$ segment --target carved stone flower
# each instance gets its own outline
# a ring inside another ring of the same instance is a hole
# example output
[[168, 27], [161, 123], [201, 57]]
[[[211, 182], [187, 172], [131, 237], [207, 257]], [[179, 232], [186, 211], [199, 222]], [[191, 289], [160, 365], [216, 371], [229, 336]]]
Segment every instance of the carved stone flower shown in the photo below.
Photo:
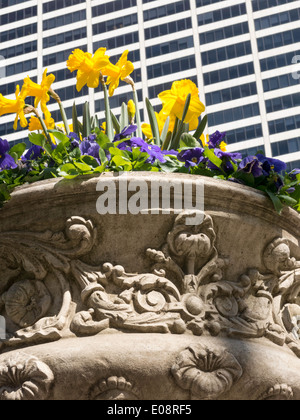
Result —
[[209, 347], [198, 344], [190, 346], [180, 354], [171, 370], [177, 384], [182, 388], [190, 391], [192, 399], [207, 400], [215, 399], [227, 391], [230, 390], [234, 383], [238, 381], [242, 375], [242, 368], [234, 356], [223, 348], [211, 349]]
[[54, 379], [53, 373], [47, 365], [36, 358], [23, 353], [17, 353], [0, 363], [0, 400], [44, 400], [48, 395], [50, 387]]

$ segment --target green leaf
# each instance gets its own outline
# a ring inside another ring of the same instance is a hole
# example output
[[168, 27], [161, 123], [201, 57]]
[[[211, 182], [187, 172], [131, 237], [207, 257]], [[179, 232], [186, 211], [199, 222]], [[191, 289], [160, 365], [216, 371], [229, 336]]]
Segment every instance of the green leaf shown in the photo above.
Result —
[[73, 132], [75, 132], [79, 137], [81, 132], [80, 128], [80, 125], [78, 119], [77, 110], [75, 100], [74, 102], [72, 112], [73, 128]]
[[209, 149], [208, 147], [205, 147], [204, 154], [204, 156], [208, 158], [213, 164], [219, 168], [221, 168], [222, 164], [222, 160], [218, 158], [215, 154], [213, 149]]
[[200, 122], [194, 134], [194, 138], [197, 140], [199, 140], [205, 129], [208, 121], [208, 117], [209, 116], [205, 115]]
[[69, 163], [61, 166], [58, 170], [59, 177], [60, 176], [61, 176], [67, 179], [72, 179], [80, 175], [80, 172], [73, 164]]
[[75, 160], [74, 165], [74, 166], [80, 170], [80, 171], [85, 172], [90, 172], [92, 169], [89, 165], [84, 162], [78, 162], [78, 161], [76, 162]]
[[104, 149], [100, 148], [99, 153], [100, 160], [102, 164], [107, 161], [107, 159]]
[[175, 150], [178, 150], [180, 143], [180, 139], [185, 130], [185, 125], [184, 121], [188, 112], [191, 100], [191, 94], [188, 94], [187, 97], [184, 108], [183, 112], [182, 119], [178, 125], [178, 129], [176, 130], [174, 134], [175, 134], [174, 138], [172, 140], [171, 148]]
[[111, 116], [114, 129], [117, 135], [118, 134], [121, 132], [120, 125], [119, 121], [118, 120], [115, 115], [111, 112]]
[[45, 139], [44, 135], [35, 133], [30, 133], [29, 136], [29, 141], [33, 144], [39, 146], [44, 147], [46, 143], [46, 137]]
[[198, 141], [192, 135], [187, 133], [183, 133], [181, 136], [180, 141], [180, 148], [193, 148], [200, 147], [200, 145]]
[[148, 98], [146, 98], [146, 106], [149, 118], [151, 128], [154, 140], [156, 145], [161, 146], [160, 136], [158, 123], [157, 120], [154, 109]]
[[121, 106], [120, 124], [120, 132], [126, 127], [129, 125], [128, 115], [127, 106], [124, 102], [123, 102]]
[[[10, 149], [9, 153], [12, 157], [16, 156], [17, 160], [21, 158], [21, 157], [24, 153], [26, 149], [26, 144], [24, 143], [19, 143], [15, 145]], [[14, 156], [11, 155], [14, 154]]]
[[278, 196], [278, 197], [288, 205], [293, 207], [294, 206], [298, 204], [297, 200], [296, 200], [293, 198], [287, 195], [283, 195], [282, 194]]
[[87, 101], [84, 106], [83, 119], [83, 137], [88, 137], [91, 133], [92, 129], [91, 124], [91, 120], [89, 104]]
[[167, 137], [169, 130], [170, 121], [170, 117], [168, 116], [165, 122], [161, 135], [161, 142], [164, 144], [167, 138]]
[[284, 205], [281, 201], [279, 197], [269, 190], [267, 188], [265, 191], [269, 196], [271, 199], [278, 214], [281, 214], [284, 207]]
[[58, 143], [62, 143], [65, 144], [70, 141], [69, 137], [68, 137], [63, 133], [61, 131], [55, 130], [48, 130], [49, 133], [53, 134], [53, 135], [58, 141]]

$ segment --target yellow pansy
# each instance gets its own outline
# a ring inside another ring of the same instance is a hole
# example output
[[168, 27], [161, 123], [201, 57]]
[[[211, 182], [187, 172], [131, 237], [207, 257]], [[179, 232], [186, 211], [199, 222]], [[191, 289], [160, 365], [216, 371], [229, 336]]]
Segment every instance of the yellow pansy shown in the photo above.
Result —
[[35, 97], [34, 105], [36, 109], [40, 103], [41, 105], [41, 109], [45, 116], [45, 118], [49, 120], [51, 118], [51, 114], [47, 107], [47, 104], [50, 100], [49, 90], [51, 89], [51, 86], [55, 80], [55, 75], [51, 74], [47, 76], [47, 69], [44, 70], [42, 81], [40, 85], [34, 82], [28, 77], [24, 79], [24, 85], [23, 87], [25, 91], [27, 96], [31, 96]]
[[188, 95], [191, 94], [191, 99], [189, 109], [186, 117], [184, 122], [190, 124], [190, 130], [195, 130], [198, 126], [199, 122], [198, 120], [201, 114], [205, 110], [205, 106], [201, 102], [199, 98], [199, 91], [195, 83], [187, 79], [182, 80], [174, 82], [171, 89], [163, 92], [158, 95], [163, 104], [163, 113], [168, 116], [175, 115], [177, 118], [182, 119], [184, 108]]
[[75, 49], [68, 59], [67, 64], [68, 69], [72, 72], [77, 70], [77, 85], [76, 85], [78, 92], [86, 85], [90, 88], [97, 88], [99, 85], [100, 72], [101, 72], [103, 68], [109, 65], [109, 57], [105, 55], [106, 51], [106, 48], [100, 48], [95, 52], [94, 56], [90, 53], [86, 53], [79, 49]]
[[116, 65], [110, 63], [102, 72], [104, 76], [108, 76], [106, 84], [109, 85], [109, 96], [113, 96], [115, 90], [119, 85], [119, 80], [123, 80], [129, 76], [134, 70], [133, 64], [129, 61], [127, 59], [129, 51], [127, 49], [122, 55]]
[[25, 103], [26, 93], [22, 87], [21, 93], [19, 85], [16, 88], [15, 96], [16, 94], [16, 100], [13, 100], [6, 98], [0, 93], [0, 116], [7, 114], [16, 113], [16, 117], [13, 128], [17, 131], [18, 121], [20, 117], [20, 124], [23, 128], [27, 127], [28, 123], [25, 117], [24, 111]]

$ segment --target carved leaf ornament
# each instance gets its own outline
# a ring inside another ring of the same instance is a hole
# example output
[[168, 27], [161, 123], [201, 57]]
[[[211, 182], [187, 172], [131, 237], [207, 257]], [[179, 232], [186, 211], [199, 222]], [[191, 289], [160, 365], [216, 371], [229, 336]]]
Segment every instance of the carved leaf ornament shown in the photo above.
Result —
[[[0, 232], [0, 263], [2, 268], [0, 287], [0, 309], [8, 324], [13, 327], [5, 340], [1, 340], [2, 347], [34, 344], [61, 339], [63, 331], [70, 331], [80, 336], [97, 334], [105, 330], [144, 333], [164, 333], [206, 335], [251, 338], [266, 337], [281, 346], [285, 344], [300, 358], [299, 336], [295, 333], [300, 317], [300, 262], [291, 256], [289, 242], [282, 238], [275, 238], [265, 245], [261, 258], [262, 273], [253, 266], [237, 279], [227, 280], [225, 274], [230, 259], [219, 255], [217, 247], [217, 236], [212, 217], [201, 213], [202, 223], [196, 226], [186, 224], [187, 218], [195, 217], [197, 211], [186, 211], [177, 216], [165, 242], [159, 250], [149, 248], [145, 250], [145, 257], [153, 263], [151, 273], [128, 274], [123, 266], [113, 266], [109, 261], [98, 267], [91, 267], [80, 259], [94, 249], [97, 238], [97, 229], [91, 221], [76, 216], [68, 219], [64, 230], [60, 232]], [[71, 282], [76, 282], [81, 294], [81, 303], [72, 293]], [[84, 309], [71, 316], [70, 308], [73, 300]], [[231, 384], [231, 380], [225, 372], [220, 378], [223, 390], [225, 383]], [[219, 381], [212, 386], [212, 393], [218, 393], [221, 386]], [[49, 284], [53, 280], [57, 284], [55, 295]], [[200, 393], [201, 385], [192, 385], [193, 392]], [[52, 309], [60, 298], [59, 310]]]

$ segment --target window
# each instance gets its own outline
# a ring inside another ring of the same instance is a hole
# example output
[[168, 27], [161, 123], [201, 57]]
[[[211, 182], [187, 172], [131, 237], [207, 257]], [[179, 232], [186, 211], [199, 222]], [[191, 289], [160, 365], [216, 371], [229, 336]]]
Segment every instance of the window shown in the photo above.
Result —
[[111, 2], [99, 5], [92, 8], [92, 13], [93, 17], [100, 16], [117, 11], [136, 6], [136, 0], [119, 0], [117, 1], [111, 1]]
[[43, 48], [49, 48], [54, 46], [81, 39], [86, 37], [87, 35], [86, 27], [78, 29], [75, 30], [45, 38], [43, 40]]
[[170, 22], [169, 23], [154, 27], [145, 29], [145, 39], [149, 39], [161, 36], [168, 34], [173, 33], [191, 28], [192, 26], [191, 18], [187, 18], [178, 21]]
[[247, 33], [249, 33], [249, 27], [248, 22], [244, 22], [232, 26], [218, 29], [213, 31], [205, 32], [200, 34], [200, 44], [204, 44], [224, 39], [229, 38]]
[[242, 56], [246, 55], [251, 54], [251, 46], [250, 41], [236, 44], [221, 48], [217, 50], [212, 50], [205, 52], [201, 53], [202, 59], [202, 65], [206, 65]]
[[258, 103], [254, 103], [256, 104], [251, 104], [243, 106], [218, 112], [209, 114], [208, 117], [208, 126], [214, 126], [224, 124], [230, 122], [248, 118], [259, 115], [259, 107]]
[[144, 11], [144, 21], [148, 21], [154, 19], [160, 18], [161, 17], [168, 16], [188, 10], [190, 10], [190, 4], [189, 0], [185, 0], [173, 3], [163, 6], [157, 7], [157, 8]]
[[146, 57], [149, 58], [166, 54], [194, 47], [193, 37], [191, 35], [190, 37], [182, 38], [181, 39], [168, 42], [164, 43], [160, 43], [153, 46], [149, 47], [146, 48]]
[[221, 21], [234, 17], [246, 14], [246, 7], [245, 3], [243, 3], [238, 5], [225, 8], [211, 12], [209, 12], [202, 14], [198, 15], [198, 25], [200, 26], [219, 21]]
[[99, 23], [93, 25], [93, 35], [95, 35], [121, 28], [137, 24], [137, 15], [136, 13], [128, 16], [118, 18], [106, 21], [104, 20]]
[[163, 63], [159, 63], [154, 65], [148, 66], [147, 70], [148, 72], [148, 79], [150, 79], [160, 77], [164, 75], [168, 75], [173, 73], [176, 72], [180, 72], [193, 68], [195, 68], [196, 65], [195, 60], [195, 55], [187, 57], [179, 59], [178, 59]]

